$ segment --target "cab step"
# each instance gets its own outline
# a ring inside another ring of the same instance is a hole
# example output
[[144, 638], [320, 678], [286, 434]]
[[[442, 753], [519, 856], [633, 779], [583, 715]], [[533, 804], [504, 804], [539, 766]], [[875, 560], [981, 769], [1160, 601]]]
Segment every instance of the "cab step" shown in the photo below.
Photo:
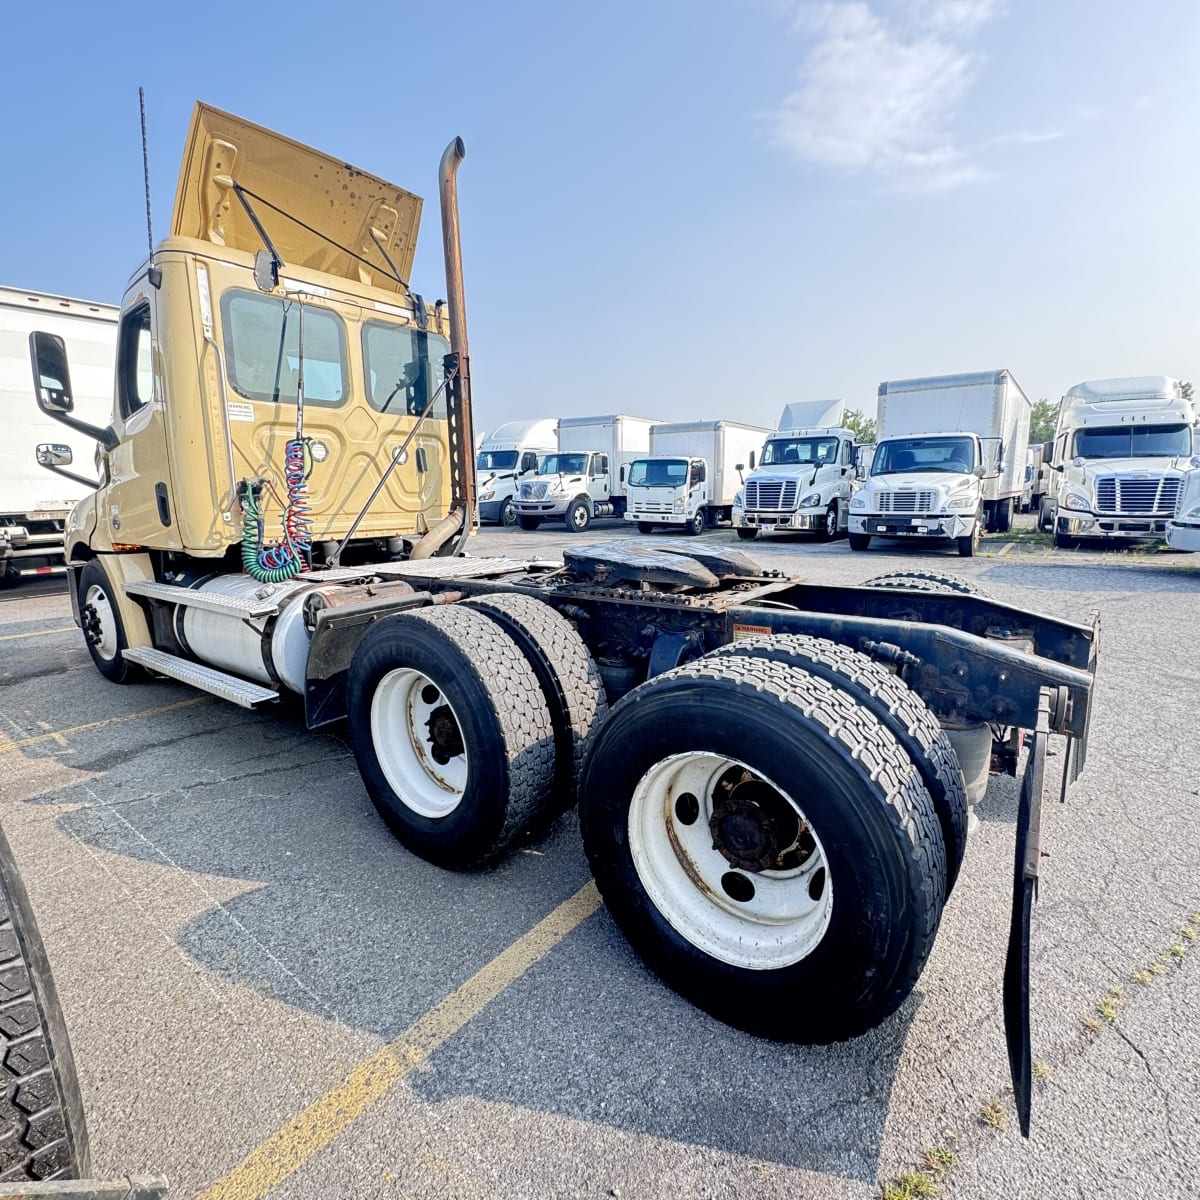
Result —
[[249, 709], [259, 704], [279, 699], [279, 692], [213, 668], [163, 651], [147, 647], [135, 647], [123, 650], [122, 655], [125, 660], [143, 667]]
[[244, 598], [197, 590], [177, 585], [146, 580], [136, 580], [125, 583], [124, 590], [127, 595], [136, 596], [247, 618], [255, 618], [276, 615], [279, 611], [279, 595], [268, 595], [261, 599], [254, 597]]

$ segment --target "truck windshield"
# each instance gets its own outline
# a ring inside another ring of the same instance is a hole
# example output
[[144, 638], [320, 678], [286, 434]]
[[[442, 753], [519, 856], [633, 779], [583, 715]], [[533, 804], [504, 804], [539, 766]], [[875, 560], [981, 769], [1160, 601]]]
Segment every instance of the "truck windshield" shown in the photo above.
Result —
[[515, 469], [518, 459], [518, 452], [514, 450], [500, 450], [488, 451], [484, 450], [479, 453], [476, 460], [476, 468], [480, 471], [510, 471]]
[[1192, 452], [1190, 428], [1184, 424], [1158, 426], [1090, 428], [1077, 430], [1074, 439], [1074, 456], [1090, 459], [1187, 456]]
[[635, 460], [630, 466], [629, 485], [637, 487], [679, 487], [686, 482], [688, 470], [688, 461], [683, 459], [651, 459], [647, 460]]
[[[363, 327], [363, 351], [369, 387], [368, 400], [372, 407], [383, 412], [420, 415], [445, 379], [444, 357], [451, 351], [448, 342], [438, 335], [409, 327], [378, 321], [367, 321]], [[446, 420], [446, 395], [443, 389], [429, 414], [431, 418]]]
[[926, 472], [970, 473], [976, 465], [975, 441], [967, 437], [955, 437], [921, 438], [892, 439], [879, 443], [876, 448], [871, 468], [871, 475], [876, 476], [899, 473]]
[[560, 474], [581, 475], [586, 473], [588, 464], [588, 453], [579, 453], [571, 454], [556, 453], [547, 455], [540, 469], [541, 474]]
[[774, 465], [805, 464], [812, 465], [836, 462], [838, 451], [838, 438], [834, 437], [773, 439], [766, 441], [759, 464], [765, 466]]

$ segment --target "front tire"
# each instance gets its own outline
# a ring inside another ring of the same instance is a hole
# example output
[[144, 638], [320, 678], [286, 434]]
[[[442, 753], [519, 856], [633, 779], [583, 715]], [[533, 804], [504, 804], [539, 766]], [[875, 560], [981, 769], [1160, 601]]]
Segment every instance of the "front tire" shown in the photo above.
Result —
[[413, 852], [435, 864], [454, 869], [473, 867], [499, 857], [548, 807], [555, 767], [555, 738], [551, 714], [535, 672], [512, 638], [482, 613], [457, 605], [399, 614], [380, 620], [362, 639], [350, 664], [347, 689], [350, 740], [360, 772], [374, 804], [393, 833]]
[[636, 527], [639, 534], [644, 535], [648, 535], [652, 534], [655, 528], [654, 524], [647, 522], [642, 522], [640, 521], [636, 523]]
[[518, 515], [517, 522], [520, 528], [525, 531], [533, 531], [539, 528], [541, 522], [539, 518], [525, 515]]
[[1053, 537], [1053, 542], [1055, 547], [1063, 549], [1077, 549], [1080, 543], [1078, 539], [1073, 536], [1061, 533], [1055, 530]]
[[0, 566], [0, 590], [13, 588], [19, 585], [22, 580], [20, 570], [15, 561], [9, 557]]
[[817, 535], [820, 542], [828, 542], [835, 539], [839, 531], [838, 503], [834, 500], [825, 511], [822, 523]]
[[89, 1145], [82, 1100], [65, 1025], [45, 950], [17, 867], [6, 838], [0, 832], [0, 1004], [4, 1015], [0, 1023], [0, 1074], [5, 1096], [0, 1106], [0, 1142], [4, 1143], [2, 1177], [6, 1181], [76, 1180], [90, 1174]]
[[567, 530], [571, 532], [580, 533], [584, 532], [590, 527], [593, 517], [593, 511], [591, 501], [583, 499], [577, 499], [571, 503], [566, 512], [564, 519]]
[[123, 653], [129, 645], [116, 599], [116, 593], [100, 560], [92, 559], [85, 564], [80, 572], [79, 603], [82, 627], [90, 655], [98, 671], [111, 682], [120, 683], [135, 682], [145, 677], [142, 669], [125, 661]]
[[585, 761], [580, 797], [584, 845], [597, 884], [614, 919], [649, 967], [689, 1000], [720, 1019], [754, 1033], [793, 1042], [820, 1043], [854, 1036], [886, 1019], [908, 996], [929, 954], [941, 912], [945, 863], [941, 834], [931, 800], [906, 753], [871, 713], [826, 681], [785, 665], [735, 656], [706, 658], [658, 676], [623, 698], [606, 719]]
[[737, 528], [736, 532], [739, 539], [749, 541], [758, 538], [759, 531], [757, 527], [742, 526]]
[[981, 516], [976, 519], [971, 535], [956, 538], [957, 551], [960, 557], [973, 557], [977, 552], [980, 544], [983, 518]]
[[517, 514], [511, 498], [504, 501], [500, 511], [499, 522], [503, 527], [514, 527], [517, 523]]
[[872, 539], [870, 535], [851, 532], [848, 535], [849, 545], [852, 551], [863, 551], [868, 550]]
[[685, 526], [684, 531], [687, 535], [694, 536], [702, 534], [706, 527], [705, 512], [701, 507], [693, 516]]

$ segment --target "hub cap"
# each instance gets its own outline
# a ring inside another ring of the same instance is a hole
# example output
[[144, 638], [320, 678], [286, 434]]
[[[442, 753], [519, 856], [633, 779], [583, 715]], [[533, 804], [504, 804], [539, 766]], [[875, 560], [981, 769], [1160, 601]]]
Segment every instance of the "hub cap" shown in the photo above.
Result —
[[824, 936], [832, 911], [832, 889], [825, 852], [797, 803], [773, 782], [739, 761], [706, 752], [691, 752], [670, 757], [652, 767], [636, 786], [628, 815], [629, 845], [638, 876], [655, 906], [675, 930], [701, 951], [730, 965], [757, 970], [779, 970], [808, 956]]
[[118, 646], [116, 621], [108, 595], [100, 585], [92, 585], [87, 592], [81, 614], [81, 621], [86, 640], [102, 660], [111, 661], [116, 657]]
[[461, 803], [467, 782], [469, 766], [460, 724], [453, 708], [432, 680], [413, 668], [398, 668], [383, 675], [371, 700], [371, 737], [380, 766], [391, 788], [410, 810], [435, 820], [449, 815]]

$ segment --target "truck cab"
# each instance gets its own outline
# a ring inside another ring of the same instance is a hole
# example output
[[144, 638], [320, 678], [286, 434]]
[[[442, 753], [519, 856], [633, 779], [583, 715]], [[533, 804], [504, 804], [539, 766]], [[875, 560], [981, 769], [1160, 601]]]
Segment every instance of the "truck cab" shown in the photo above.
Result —
[[650, 533], [656, 525], [668, 525], [689, 533], [701, 533], [706, 526], [705, 514], [711, 499], [708, 464], [701, 458], [667, 457], [635, 459], [629, 466], [627, 480], [627, 509], [624, 519], [637, 524], [640, 533]]
[[1068, 549], [1082, 542], [1164, 537], [1175, 513], [1189, 459], [1197, 453], [1196, 429], [1200, 417], [1195, 402], [1176, 379], [1158, 376], [1089, 381], [1075, 386], [1063, 397], [1053, 447], [1053, 469], [1057, 477], [1052, 491], [1043, 502], [1042, 525], [1053, 532], [1055, 544]]
[[537, 474], [543, 458], [557, 448], [557, 419], [538, 419], [534, 420], [509, 422], [499, 427], [482, 440], [476, 454], [476, 467], [479, 519], [481, 523], [495, 523], [508, 526], [517, 525], [517, 516], [513, 502], [520, 480]]
[[840, 424], [844, 404], [840, 401], [790, 404], [784, 407], [778, 430], [767, 439], [757, 461], [734, 500], [732, 519], [740, 539], [752, 540], [762, 532], [812, 532], [828, 541], [847, 528], [855, 451], [854, 433]]
[[869, 474], [850, 502], [849, 539], [852, 550], [865, 550], [874, 536], [916, 540], [953, 539], [961, 555], [974, 555], [983, 526], [983, 481], [995, 468], [988, 460], [982, 439], [975, 433], [905, 435], [881, 439], [876, 446]]
[[1172, 549], [1189, 552], [1200, 552], [1200, 458], [1194, 457], [1189, 461], [1189, 469], [1184, 475], [1175, 512], [1166, 527], [1166, 541]]

